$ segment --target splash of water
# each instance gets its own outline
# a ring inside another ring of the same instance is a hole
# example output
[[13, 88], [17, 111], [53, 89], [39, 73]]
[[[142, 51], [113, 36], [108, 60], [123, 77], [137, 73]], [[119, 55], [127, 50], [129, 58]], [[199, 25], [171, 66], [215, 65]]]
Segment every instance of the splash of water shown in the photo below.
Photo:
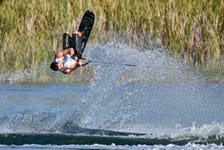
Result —
[[[127, 128], [127, 124], [133, 128], [138, 124], [138, 128], [142, 126], [150, 126], [149, 131], [136, 130], [136, 132], [145, 132], [149, 133], [157, 126], [162, 122], [154, 123], [145, 120], [147, 114], [150, 115], [150, 110], [147, 110], [150, 105], [150, 97], [153, 93], [150, 94], [148, 87], [152, 90], [156, 89], [157, 84], [167, 84], [167, 86], [180, 83], [190, 82], [195, 85], [198, 81], [198, 77], [193, 74], [187, 74], [182, 70], [178, 70], [174, 72], [169, 70], [159, 70], [151, 68], [133, 67], [114, 65], [110, 65], [118, 63], [137, 64], [170, 68], [183, 67], [183, 65], [176, 62], [173, 58], [168, 56], [161, 48], [150, 50], [146, 50], [143, 52], [138, 51], [136, 48], [112, 41], [102, 46], [100, 45], [96, 45], [89, 47], [87, 56], [91, 59], [100, 61], [106, 63], [94, 64], [94, 76], [90, 83], [90, 89], [85, 100], [87, 105], [84, 111], [85, 112], [81, 121], [81, 126], [89, 128], [99, 128], [117, 130]], [[163, 96], [167, 99], [166, 95]], [[161, 90], [159, 87], [157, 90]], [[154, 109], [154, 106], [150, 106]], [[157, 114], [161, 116], [161, 113]]]

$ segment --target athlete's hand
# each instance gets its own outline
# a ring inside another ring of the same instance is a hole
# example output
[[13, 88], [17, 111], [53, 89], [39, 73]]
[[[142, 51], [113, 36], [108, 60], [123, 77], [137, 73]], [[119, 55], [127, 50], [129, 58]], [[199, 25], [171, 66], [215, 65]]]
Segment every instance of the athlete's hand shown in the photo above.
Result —
[[76, 62], [77, 61], [79, 60], [77, 56], [73, 56], [75, 57], [73, 58]]
[[82, 64], [84, 63], [80, 60], [78, 60], [79, 67], [80, 66], [84, 65]]
[[75, 55], [74, 54], [74, 49], [73, 48], [69, 48], [70, 57], [71, 56]]
[[76, 34], [80, 37], [82, 37], [82, 33], [78, 31], [75, 31], [74, 34]]
[[74, 60], [78, 62], [76, 63], [80, 66], [84, 65], [82, 64], [84, 63], [80, 60], [79, 59], [76, 55], [74, 58]]

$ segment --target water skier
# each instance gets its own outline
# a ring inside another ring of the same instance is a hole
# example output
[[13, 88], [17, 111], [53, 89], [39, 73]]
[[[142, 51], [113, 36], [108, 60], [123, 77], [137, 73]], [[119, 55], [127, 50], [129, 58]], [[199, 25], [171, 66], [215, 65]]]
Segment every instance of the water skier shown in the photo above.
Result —
[[67, 31], [65, 34], [64, 32], [63, 39], [63, 48], [64, 50], [57, 53], [54, 58], [54, 61], [51, 63], [50, 68], [55, 71], [60, 71], [65, 74], [69, 74], [70, 73], [74, 70], [81, 66], [82, 66], [82, 61], [80, 60], [82, 53], [82, 46], [81, 40], [83, 33], [78, 31], [76, 31], [72, 34], [72, 38]]
[[58, 52], [55, 56], [54, 59], [55, 60], [51, 63], [50, 68], [55, 71], [60, 71], [65, 74], [68, 74], [79, 67], [84, 65], [80, 59], [82, 58], [82, 54], [84, 50], [86, 45], [91, 31], [93, 26], [94, 22], [95, 15], [94, 14], [91, 10], [87, 10], [83, 16], [77, 32], [76, 30], [70, 37], [69, 32], [64, 33], [63, 36], [63, 51]]

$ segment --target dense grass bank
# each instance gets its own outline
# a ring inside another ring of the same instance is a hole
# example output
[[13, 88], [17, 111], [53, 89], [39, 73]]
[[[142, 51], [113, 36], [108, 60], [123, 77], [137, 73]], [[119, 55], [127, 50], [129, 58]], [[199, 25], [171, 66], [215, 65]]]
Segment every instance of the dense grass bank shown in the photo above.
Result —
[[95, 41], [102, 41], [108, 36], [107, 33], [117, 33], [124, 32], [128, 35], [121, 37], [128, 42], [134, 42], [133, 37], [144, 38], [146, 42], [154, 38], [158, 38], [162, 40], [162, 44], [170, 49], [172, 53], [182, 57], [189, 62], [207, 67], [207, 65], [211, 66], [220, 67], [223, 59], [224, 39], [224, 1], [220, 0], [166, 0], [75, 0], [2, 0], [0, 3], [0, 65], [1, 72], [11, 72], [19, 70], [25, 70], [32, 71], [43, 65], [48, 65], [55, 52], [61, 50], [61, 45], [62, 35], [64, 31], [68, 30], [72, 31], [76, 29], [85, 10], [91, 9], [95, 12], [96, 20], [89, 44]]

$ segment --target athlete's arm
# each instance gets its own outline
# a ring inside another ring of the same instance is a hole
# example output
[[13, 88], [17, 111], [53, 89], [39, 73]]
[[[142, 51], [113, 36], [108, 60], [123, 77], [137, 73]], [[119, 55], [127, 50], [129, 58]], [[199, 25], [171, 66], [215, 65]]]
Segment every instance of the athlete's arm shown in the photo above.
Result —
[[81, 66], [78, 64], [76, 65], [75, 65], [65, 69], [63, 73], [66, 74], [72, 73], [71, 72]]
[[70, 72], [72, 71], [68, 68], [66, 69], [65, 69], [63, 73], [66, 74], [72, 73]]
[[70, 54], [72, 57], [74, 54], [74, 49], [73, 48], [70, 48], [66, 49], [57, 53], [55, 56], [55, 58], [60, 58], [68, 54]]

